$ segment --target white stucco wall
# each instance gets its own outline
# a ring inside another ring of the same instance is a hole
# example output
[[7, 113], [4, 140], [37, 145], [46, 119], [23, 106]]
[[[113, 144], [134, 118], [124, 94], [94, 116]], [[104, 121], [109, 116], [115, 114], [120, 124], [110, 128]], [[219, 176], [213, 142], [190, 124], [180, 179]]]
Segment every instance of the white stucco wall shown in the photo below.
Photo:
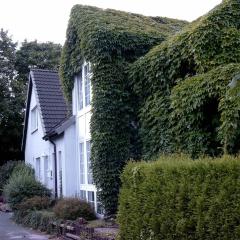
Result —
[[[36, 159], [40, 157], [40, 181], [45, 184], [48, 188], [53, 189], [54, 185], [53, 176], [53, 147], [51, 143], [42, 139], [44, 135], [43, 127], [42, 125], [42, 121], [39, 112], [39, 107], [37, 103], [36, 94], [34, 89], [33, 87], [30, 105], [28, 125], [26, 138], [25, 155], [25, 162], [32, 165], [32, 166], [36, 171]], [[31, 127], [31, 110], [37, 106], [38, 118], [38, 127], [36, 131], [32, 132]], [[45, 161], [46, 157], [48, 162]], [[47, 166], [47, 172], [45, 171]]]
[[[25, 162], [31, 165], [35, 170], [36, 175], [38, 175], [37, 172], [37, 159], [40, 159], [40, 176], [39, 180], [49, 188], [54, 194], [55, 186], [54, 151], [53, 144], [49, 141], [43, 140], [44, 134], [43, 126], [40, 113], [40, 110], [35, 89], [33, 87], [32, 92], [29, 113], [28, 127], [27, 130], [25, 152]], [[58, 196], [62, 195], [68, 197], [77, 195], [79, 189], [78, 178], [78, 165], [76, 151], [76, 128], [74, 124], [67, 129], [66, 129], [64, 133], [53, 140], [56, 145], [57, 163], [57, 182]], [[37, 105], [38, 119], [38, 127], [36, 131], [32, 132], [31, 123], [31, 110], [35, 108]]]
[[66, 129], [64, 134], [65, 142], [64, 147], [65, 155], [64, 160], [65, 158], [64, 165], [65, 172], [64, 175], [65, 186], [64, 189], [64, 195], [67, 196], [77, 196], [78, 194], [79, 187], [78, 180], [78, 159], [76, 153], [76, 129], [75, 124], [73, 124], [67, 129]]

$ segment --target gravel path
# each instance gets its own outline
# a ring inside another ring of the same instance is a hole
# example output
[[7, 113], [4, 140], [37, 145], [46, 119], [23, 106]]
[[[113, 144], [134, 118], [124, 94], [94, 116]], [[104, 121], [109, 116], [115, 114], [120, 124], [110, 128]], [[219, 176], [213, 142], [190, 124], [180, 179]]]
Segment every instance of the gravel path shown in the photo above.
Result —
[[36, 232], [22, 227], [14, 223], [10, 218], [11, 218], [11, 214], [10, 213], [6, 213], [0, 212], [0, 240], [12, 240], [18, 239], [31, 240], [47, 240], [49, 239], [48, 236]]

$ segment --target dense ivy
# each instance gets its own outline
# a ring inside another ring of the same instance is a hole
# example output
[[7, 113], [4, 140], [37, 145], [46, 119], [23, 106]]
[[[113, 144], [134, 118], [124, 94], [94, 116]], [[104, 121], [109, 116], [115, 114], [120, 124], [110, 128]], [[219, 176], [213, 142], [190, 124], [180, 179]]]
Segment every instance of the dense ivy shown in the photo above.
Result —
[[[233, 88], [228, 87], [229, 83], [238, 76], [240, 59], [240, 0], [226, 0], [209, 13], [190, 24], [183, 31], [149, 51], [145, 56], [133, 63], [129, 70], [131, 85], [138, 100], [139, 106], [138, 113], [140, 121], [140, 132], [145, 131], [142, 135], [143, 151], [147, 157], [169, 151], [183, 151], [189, 153], [194, 157], [203, 154], [217, 155], [223, 152], [235, 153], [239, 151], [239, 145], [237, 141], [239, 134], [239, 98], [238, 93], [239, 87], [237, 82]], [[163, 105], [163, 99], [170, 99], [168, 104]]]
[[134, 62], [137, 58], [147, 53], [152, 46], [160, 43], [168, 37], [181, 29], [187, 22], [170, 19], [157, 17], [145, 17], [137, 14], [133, 14], [112, 10], [103, 10], [93, 7], [76, 5], [72, 10], [67, 33], [67, 39], [63, 51], [60, 72], [66, 96], [70, 102], [74, 76], [81, 71], [81, 65], [84, 59], [91, 62], [93, 71], [92, 86], [93, 97], [92, 102], [91, 132], [92, 140], [92, 152], [91, 156], [94, 181], [99, 190], [99, 196], [105, 208], [107, 214], [111, 214], [116, 212], [120, 182], [119, 176], [126, 161], [131, 157], [135, 158], [139, 156], [139, 150], [141, 145], [138, 134], [138, 116], [136, 115], [137, 101], [137, 97], [133, 94], [128, 78], [127, 70], [130, 63]]
[[[194, 156], [201, 154], [219, 155], [223, 151], [222, 144], [226, 142], [228, 146], [230, 139], [225, 139], [228, 132], [232, 126], [234, 118], [237, 117], [235, 124], [239, 125], [239, 116], [238, 112], [240, 96], [232, 94], [229, 96], [230, 93], [229, 84], [234, 77], [240, 72], [240, 64], [230, 64], [228, 65], [221, 66], [208, 72], [185, 80], [178, 84], [173, 88], [171, 96], [172, 112], [170, 118], [173, 124], [172, 131], [175, 136], [175, 143], [181, 152], [191, 153]], [[231, 138], [239, 134], [237, 127], [231, 133]], [[236, 105], [230, 105], [232, 96]], [[234, 150], [232, 148], [227, 150]]]

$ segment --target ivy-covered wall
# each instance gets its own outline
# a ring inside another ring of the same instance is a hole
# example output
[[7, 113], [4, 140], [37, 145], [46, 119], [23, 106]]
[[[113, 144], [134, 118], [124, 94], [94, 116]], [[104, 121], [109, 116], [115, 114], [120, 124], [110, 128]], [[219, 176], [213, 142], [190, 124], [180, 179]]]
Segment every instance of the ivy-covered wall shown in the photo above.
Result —
[[104, 10], [93, 7], [75, 5], [72, 10], [67, 32], [67, 37], [65, 45], [63, 49], [60, 73], [66, 97], [71, 103], [71, 92], [73, 85], [74, 75], [80, 71], [81, 65], [84, 59], [91, 62], [93, 71], [92, 86], [93, 95], [92, 104], [91, 130], [92, 142], [92, 152], [91, 156], [94, 181], [98, 189], [100, 189], [99, 196], [105, 208], [107, 214], [112, 214], [116, 212], [120, 182], [120, 174], [124, 165], [129, 158], [140, 158], [141, 142], [138, 136], [138, 116], [136, 111], [138, 108], [137, 96], [133, 93], [128, 74], [129, 65], [137, 59], [145, 54], [155, 45], [160, 43], [176, 32], [181, 30], [186, 24], [186, 22], [166, 18], [156, 17], [149, 17], [112, 10]]
[[240, 0], [225, 0], [221, 4], [204, 16], [187, 26], [184, 31], [150, 50], [145, 56], [133, 63], [129, 70], [131, 85], [138, 100], [139, 105], [138, 112], [143, 155], [147, 159], [165, 152], [185, 152], [191, 154], [194, 158], [205, 153], [214, 156], [224, 153], [237, 153], [239, 149], [239, 127], [240, 121], [239, 114], [240, 100], [238, 79], [240, 79]]

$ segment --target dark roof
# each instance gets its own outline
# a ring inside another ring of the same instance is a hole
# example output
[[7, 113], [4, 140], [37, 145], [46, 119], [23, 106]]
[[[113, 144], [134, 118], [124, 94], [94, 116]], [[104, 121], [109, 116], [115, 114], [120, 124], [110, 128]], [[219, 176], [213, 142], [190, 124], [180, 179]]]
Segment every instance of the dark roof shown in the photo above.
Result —
[[22, 145], [22, 149], [24, 152], [26, 142], [26, 138], [28, 125], [29, 111], [31, 99], [32, 91], [34, 88], [36, 95], [37, 104], [40, 110], [40, 114], [41, 120], [43, 127], [44, 135], [46, 135], [55, 129], [55, 127], [58, 127], [60, 123], [64, 122], [67, 118], [67, 105], [63, 95], [63, 93], [60, 82], [59, 76], [57, 71], [49, 70], [35, 69], [31, 69], [29, 76], [29, 84], [27, 102], [25, 117], [23, 137]]
[[46, 134], [54, 128], [58, 124], [66, 118], [67, 114], [67, 106], [63, 94], [60, 83], [59, 77], [57, 72], [51, 70], [31, 69], [30, 76], [33, 82], [33, 85], [36, 90], [36, 92], [43, 122], [43, 126]]

